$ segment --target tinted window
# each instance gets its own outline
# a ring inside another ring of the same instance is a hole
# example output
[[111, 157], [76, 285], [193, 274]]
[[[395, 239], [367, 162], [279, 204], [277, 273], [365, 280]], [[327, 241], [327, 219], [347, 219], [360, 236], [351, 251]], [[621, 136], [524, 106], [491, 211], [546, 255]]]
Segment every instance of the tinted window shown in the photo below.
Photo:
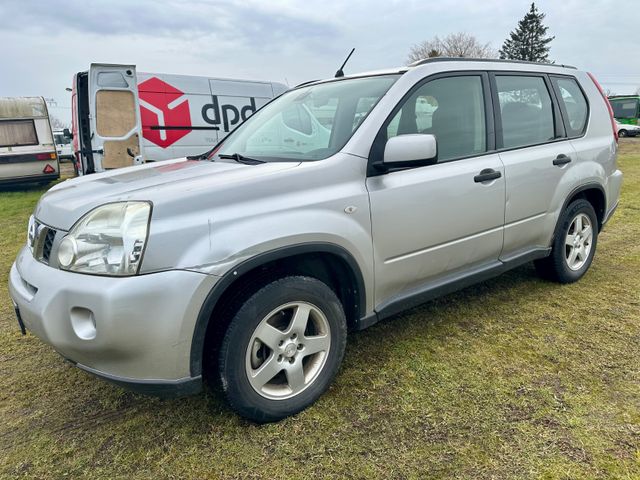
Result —
[[501, 76], [496, 76], [496, 82], [502, 119], [503, 139], [503, 148], [511, 148], [528, 145], [540, 144], [554, 139], [555, 135], [552, 101], [543, 78], [539, 77], [517, 76]]
[[431, 134], [436, 136], [439, 161], [482, 153], [486, 151], [486, 135], [485, 114], [482, 81], [480, 76], [461, 76], [437, 79], [427, 83], [414, 92], [406, 101], [387, 127], [387, 138], [399, 135], [420, 133]]
[[565, 78], [553, 78], [552, 80], [556, 87], [560, 98], [565, 108], [568, 119], [565, 119], [566, 127], [570, 135], [577, 135], [581, 134], [587, 122], [588, 108], [586, 100], [576, 80]]

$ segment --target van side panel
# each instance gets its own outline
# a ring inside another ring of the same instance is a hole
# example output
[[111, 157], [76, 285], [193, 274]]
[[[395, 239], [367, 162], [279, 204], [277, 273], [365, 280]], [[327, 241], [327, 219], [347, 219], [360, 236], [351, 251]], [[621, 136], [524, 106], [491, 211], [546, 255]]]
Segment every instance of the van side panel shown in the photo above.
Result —
[[146, 161], [157, 161], [199, 154], [208, 150], [237, 126], [274, 97], [287, 90], [286, 86], [276, 83], [164, 74], [147, 73], [139, 72], [138, 77], [138, 86], [142, 124], [142, 136], [143, 154]]

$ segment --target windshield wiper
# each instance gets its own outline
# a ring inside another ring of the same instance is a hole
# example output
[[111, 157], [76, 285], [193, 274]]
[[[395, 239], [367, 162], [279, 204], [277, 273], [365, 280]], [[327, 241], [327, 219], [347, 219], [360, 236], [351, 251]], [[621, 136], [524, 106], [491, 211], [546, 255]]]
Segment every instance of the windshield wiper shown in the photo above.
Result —
[[219, 159], [231, 159], [237, 162], [249, 165], [253, 165], [262, 163], [266, 163], [265, 161], [244, 156], [238, 153], [232, 154], [218, 154]]
[[187, 156], [187, 160], [207, 160], [210, 153], [210, 151], [209, 151], [202, 154]]

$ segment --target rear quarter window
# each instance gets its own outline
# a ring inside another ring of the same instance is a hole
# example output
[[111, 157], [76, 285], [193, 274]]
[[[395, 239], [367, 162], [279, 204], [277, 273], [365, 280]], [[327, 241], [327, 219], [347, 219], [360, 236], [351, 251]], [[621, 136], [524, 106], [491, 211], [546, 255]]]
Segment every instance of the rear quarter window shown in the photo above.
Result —
[[552, 77], [552, 81], [557, 92], [557, 95], [564, 110], [563, 114], [565, 118], [565, 126], [569, 136], [577, 136], [583, 133], [587, 123], [588, 115], [588, 105], [585, 97], [576, 80], [572, 78], [568, 78]]

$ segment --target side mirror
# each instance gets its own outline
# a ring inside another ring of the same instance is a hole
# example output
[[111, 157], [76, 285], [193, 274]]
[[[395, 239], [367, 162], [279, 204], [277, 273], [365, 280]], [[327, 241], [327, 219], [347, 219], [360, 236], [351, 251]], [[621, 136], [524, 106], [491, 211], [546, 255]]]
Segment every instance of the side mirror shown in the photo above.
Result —
[[64, 128], [63, 131], [63, 136], [66, 138], [71, 139], [74, 137], [68, 128]]
[[406, 134], [393, 137], [388, 140], [385, 147], [383, 159], [384, 164], [388, 166], [412, 166], [432, 164], [435, 163], [437, 152], [437, 144], [435, 136], [430, 134]]

